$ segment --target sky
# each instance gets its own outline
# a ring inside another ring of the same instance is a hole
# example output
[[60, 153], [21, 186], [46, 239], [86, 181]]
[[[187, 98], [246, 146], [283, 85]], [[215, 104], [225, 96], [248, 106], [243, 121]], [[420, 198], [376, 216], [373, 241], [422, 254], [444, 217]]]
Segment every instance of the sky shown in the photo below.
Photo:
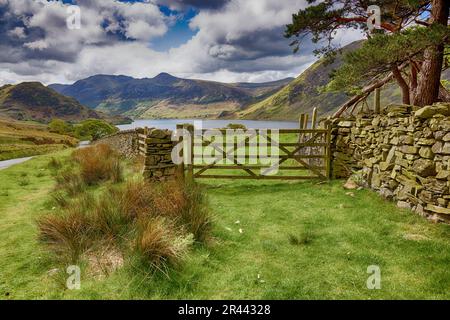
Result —
[[[127, 75], [138, 78], [153, 77], [162, 72], [166, 72], [178, 77], [226, 82], [262, 82], [297, 76], [318, 58], [313, 55], [314, 45], [306, 40], [297, 54], [293, 54], [289, 41], [283, 37], [285, 25], [291, 22], [292, 14], [308, 5], [306, 0], [138, 0], [133, 1], [97, 0], [0, 0], [0, 85], [25, 81], [39, 81], [45, 84], [56, 83], [70, 83], [97, 74]], [[344, 45], [362, 37], [357, 31], [338, 32], [335, 41], [337, 45]], [[76, 23], [79, 11], [79, 29]], [[75, 4], [80, 10], [76, 11]]]

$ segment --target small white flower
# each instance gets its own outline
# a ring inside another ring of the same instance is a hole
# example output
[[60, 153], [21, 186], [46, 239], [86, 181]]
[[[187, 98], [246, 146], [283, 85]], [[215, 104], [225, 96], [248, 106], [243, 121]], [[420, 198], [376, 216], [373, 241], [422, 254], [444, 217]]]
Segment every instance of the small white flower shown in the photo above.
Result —
[[239, 229], [239, 233], [242, 234], [243, 233], [243, 229]]

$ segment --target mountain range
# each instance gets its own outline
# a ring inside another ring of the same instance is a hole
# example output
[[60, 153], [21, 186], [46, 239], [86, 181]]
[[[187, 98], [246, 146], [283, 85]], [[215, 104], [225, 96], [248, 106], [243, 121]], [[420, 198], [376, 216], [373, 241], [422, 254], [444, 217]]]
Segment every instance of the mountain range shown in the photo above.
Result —
[[97, 111], [102, 111], [113, 115], [122, 114], [138, 118], [202, 117], [207, 118], [216, 118], [222, 115], [234, 113], [245, 106], [261, 100], [277, 91], [292, 81], [293, 77], [277, 81], [264, 83], [235, 83], [229, 84], [210, 81], [178, 78], [166, 73], [162, 73], [153, 78], [136, 79], [128, 76], [98, 75], [78, 81], [71, 85], [53, 84], [48, 87], [64, 95], [75, 98], [83, 104]]
[[[360, 47], [363, 41], [357, 41], [345, 46], [332, 62], [321, 58], [296, 78], [288, 78], [277, 81], [264, 83], [224, 83], [202, 80], [182, 79], [163, 72], [154, 78], [135, 79], [127, 76], [97, 75], [78, 81], [71, 85], [53, 84], [48, 86], [61, 94], [75, 98], [83, 104], [95, 110], [114, 115], [122, 114], [134, 118], [206, 118], [245, 119], [288, 120], [296, 121], [301, 113], [310, 113], [314, 108], [318, 108], [320, 115], [327, 115], [333, 112], [349, 98], [345, 93], [332, 93], [321, 90], [330, 80], [330, 74], [342, 64], [343, 55]], [[382, 98], [385, 103], [401, 102], [400, 92], [394, 84], [383, 90]]]
[[[132, 118], [151, 119], [160, 118], [259, 119], [296, 121], [301, 113], [309, 113], [317, 107], [320, 115], [328, 115], [334, 113], [348, 98], [347, 94], [325, 92], [321, 90], [330, 80], [330, 74], [342, 64], [342, 55], [359, 47], [363, 42], [359, 41], [344, 47], [331, 63], [323, 58], [317, 61], [296, 78], [288, 78], [277, 81], [262, 83], [223, 83], [211, 81], [178, 78], [167, 73], [162, 73], [153, 78], [136, 79], [128, 76], [114, 75], [97, 75], [69, 84], [53, 84], [46, 87], [36, 82], [31, 82], [0, 87], [0, 113], [21, 120], [34, 120], [47, 122], [52, 118], [59, 118], [71, 121], [77, 121], [89, 118], [103, 118], [114, 123], [121, 123]], [[401, 103], [401, 95], [398, 87], [394, 82], [383, 87], [381, 96], [382, 104]], [[450, 69], [442, 73], [442, 79], [450, 80]]]

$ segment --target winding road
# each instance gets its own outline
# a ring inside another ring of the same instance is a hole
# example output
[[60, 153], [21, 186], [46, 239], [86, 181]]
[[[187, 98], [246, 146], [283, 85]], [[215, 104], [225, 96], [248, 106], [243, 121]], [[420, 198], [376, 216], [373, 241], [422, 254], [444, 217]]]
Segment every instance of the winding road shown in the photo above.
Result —
[[25, 162], [33, 158], [34, 157], [26, 157], [24, 158], [19, 158], [2, 161], [0, 161], [0, 170], [2, 170], [10, 167], [11, 166]]

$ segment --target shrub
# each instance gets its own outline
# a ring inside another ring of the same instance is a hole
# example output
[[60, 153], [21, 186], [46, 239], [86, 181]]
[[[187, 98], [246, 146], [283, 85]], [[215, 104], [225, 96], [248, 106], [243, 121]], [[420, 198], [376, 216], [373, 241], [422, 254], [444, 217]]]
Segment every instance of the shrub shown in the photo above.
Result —
[[184, 237], [176, 231], [176, 227], [163, 218], [150, 218], [141, 224], [136, 241], [135, 250], [145, 263], [147, 263], [152, 267], [161, 270], [169, 267], [170, 266], [176, 266], [180, 263], [187, 252], [192, 240], [188, 237]]
[[74, 134], [78, 139], [97, 140], [105, 136], [118, 132], [119, 130], [118, 128], [102, 120], [94, 119], [90, 119], [82, 122], [75, 127]]
[[52, 119], [48, 126], [50, 132], [56, 133], [64, 135], [68, 135], [73, 133], [73, 126], [65, 121], [60, 119]]
[[75, 195], [82, 191], [84, 185], [83, 170], [84, 162], [94, 154], [94, 158], [110, 158], [116, 156], [108, 148], [100, 146], [89, 153], [78, 150], [72, 157], [80, 164], [81, 174], [68, 170], [63, 171], [58, 177], [59, 190], [53, 194], [53, 199], [62, 208], [53, 214], [38, 220], [39, 238], [53, 250], [59, 257], [75, 261], [81, 258], [90, 260], [89, 255], [99, 249], [102, 253], [109, 248], [122, 249], [126, 252], [134, 252], [143, 262], [154, 270], [162, 271], [171, 266], [177, 266], [184, 257], [193, 241], [206, 241], [210, 237], [211, 217], [207, 208], [203, 190], [193, 182], [184, 183], [180, 181], [150, 182], [139, 179], [132, 180], [124, 185], [109, 186], [96, 197], [87, 192], [81, 193], [76, 200], [68, 200], [67, 194]]
[[97, 203], [97, 202], [94, 196], [90, 193], [84, 193], [77, 199], [76, 204], [79, 209], [84, 212], [89, 212], [93, 210], [96, 207]]
[[210, 237], [212, 218], [208, 208], [203, 190], [196, 183], [183, 183], [179, 181], [169, 181], [157, 183], [151, 183], [140, 180], [128, 181], [127, 185], [117, 188], [111, 188], [101, 197], [95, 214], [100, 228], [106, 233], [112, 235], [122, 234], [133, 221], [161, 217], [172, 221], [187, 232], [192, 234], [195, 240], [201, 242], [206, 242]]
[[168, 181], [162, 182], [158, 184], [154, 183], [153, 194], [152, 194], [154, 205], [154, 210], [156, 215], [169, 217], [175, 220], [180, 220], [183, 212], [188, 204], [187, 193], [185, 189], [185, 185], [180, 181], [173, 180], [175, 181]]
[[106, 180], [111, 180], [114, 182], [121, 182], [123, 179], [123, 169], [121, 164], [119, 155], [109, 146], [104, 144], [99, 144], [97, 145], [77, 150], [73, 152], [72, 157], [80, 166], [81, 176], [84, 182], [88, 185], [93, 185]]
[[124, 179], [123, 169], [122, 164], [119, 158], [117, 157], [113, 159], [111, 159], [110, 170], [110, 180], [114, 183], [119, 183], [123, 181]]

